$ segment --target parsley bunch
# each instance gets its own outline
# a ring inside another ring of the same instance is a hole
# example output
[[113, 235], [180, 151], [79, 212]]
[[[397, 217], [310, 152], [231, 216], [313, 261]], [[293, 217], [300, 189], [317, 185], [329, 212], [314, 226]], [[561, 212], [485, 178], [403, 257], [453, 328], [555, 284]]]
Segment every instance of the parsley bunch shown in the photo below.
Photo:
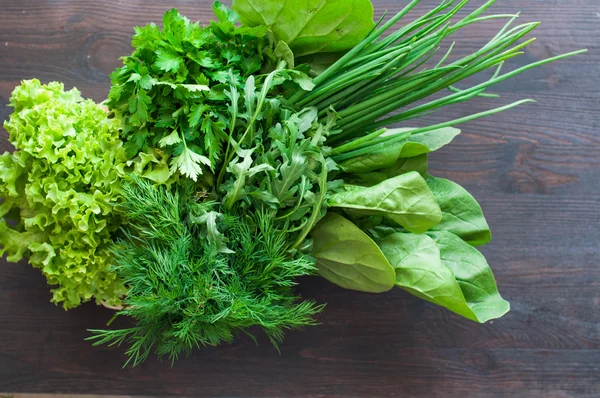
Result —
[[136, 51], [124, 58], [124, 65], [111, 75], [113, 85], [109, 95], [108, 107], [124, 118], [125, 124], [122, 135], [129, 158], [133, 158], [142, 153], [159, 150], [170, 159], [170, 175], [178, 172], [196, 181], [199, 176], [209, 169], [214, 171], [218, 161], [222, 156], [222, 148], [227, 139], [225, 131], [231, 127], [225, 90], [232, 86], [241, 86], [246, 77], [258, 72], [273, 63], [275, 58], [264, 27], [253, 28], [236, 26], [237, 14], [216, 2], [213, 8], [218, 19], [205, 27], [191, 22], [173, 9], [164, 14], [162, 30], [154, 24], [136, 28], [132, 43]]

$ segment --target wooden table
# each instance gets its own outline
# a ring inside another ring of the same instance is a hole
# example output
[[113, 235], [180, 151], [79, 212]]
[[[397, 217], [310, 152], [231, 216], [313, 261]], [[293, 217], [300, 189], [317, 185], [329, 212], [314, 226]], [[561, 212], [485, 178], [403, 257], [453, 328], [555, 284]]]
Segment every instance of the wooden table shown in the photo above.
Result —
[[[378, 296], [341, 290], [318, 278], [303, 279], [300, 291], [306, 297], [329, 303], [317, 327], [288, 334], [280, 355], [261, 337], [258, 347], [245, 337], [230, 345], [202, 350], [174, 365], [151, 360], [136, 368], [120, 369], [125, 358], [120, 348], [93, 348], [85, 340], [87, 328], [101, 328], [112, 315], [110, 311], [90, 304], [68, 312], [49, 303], [49, 290], [42, 275], [25, 263], [0, 265], [0, 391], [15, 392], [262, 397], [587, 397], [600, 397], [600, 3], [596, 0], [503, 0], [493, 10], [499, 13], [522, 11], [522, 19], [544, 21], [535, 36], [540, 39], [507, 68], [583, 47], [591, 53], [531, 71], [491, 90], [502, 95], [501, 100], [478, 99], [429, 118], [428, 122], [448, 120], [531, 96], [540, 102], [464, 125], [461, 137], [431, 158], [433, 173], [460, 182], [479, 199], [494, 233], [494, 241], [483, 250], [495, 272], [502, 295], [512, 303], [512, 311], [504, 318], [480, 326], [397, 290]], [[6, 105], [13, 87], [22, 79], [60, 80], [99, 101], [106, 97], [110, 84], [107, 76], [119, 63], [118, 58], [130, 52], [131, 27], [160, 19], [167, 6], [174, 5], [190, 18], [208, 22], [210, 15], [209, 0], [150, 0], [75, 1], [1, 0], [0, 19], [0, 118], [6, 119], [11, 111]], [[500, 25], [495, 22], [470, 28], [457, 37], [457, 53], [472, 51]], [[408, 1], [377, 0], [378, 16], [386, 8], [393, 12]], [[438, 4], [438, 0], [423, 0], [418, 7], [419, 13]], [[4, 130], [0, 143], [1, 150], [10, 150]], [[484, 0], [476, 0], [466, 7], [472, 10]]]

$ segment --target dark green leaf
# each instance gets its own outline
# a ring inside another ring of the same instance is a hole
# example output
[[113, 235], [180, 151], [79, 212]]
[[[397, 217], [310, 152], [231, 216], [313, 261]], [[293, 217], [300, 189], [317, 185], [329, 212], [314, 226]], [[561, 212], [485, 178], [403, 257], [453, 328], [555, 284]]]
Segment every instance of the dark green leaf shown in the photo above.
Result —
[[430, 229], [441, 221], [442, 213], [434, 197], [422, 176], [416, 172], [410, 172], [387, 180], [377, 185], [370, 187], [357, 187], [349, 186], [346, 191], [331, 195], [328, 201], [329, 207], [339, 207], [356, 214], [385, 216], [412, 232], [424, 232]]
[[436, 199], [436, 200], [442, 211], [442, 221], [432, 229], [443, 231], [448, 231], [458, 236], [468, 243], [474, 246], [482, 245], [488, 243], [491, 239], [491, 233], [480, 206], [474, 198], [463, 188], [459, 185], [451, 181], [445, 179], [428, 176], [427, 182]]
[[430, 236], [423, 234], [394, 233], [378, 241], [380, 248], [395, 269], [396, 275], [396, 285], [416, 296], [444, 307], [471, 320], [483, 323], [491, 319], [502, 317], [509, 309], [509, 305], [498, 293], [491, 270], [480, 253], [457, 237], [447, 232], [438, 232]]
[[313, 255], [317, 260], [319, 274], [331, 282], [346, 289], [356, 290], [365, 292], [378, 293], [390, 290], [394, 286], [395, 276], [394, 270], [376, 244], [363, 232], [350, 221], [335, 213], [328, 213], [326, 217], [318, 223], [312, 232], [313, 246]]
[[[348, 159], [340, 163], [341, 169], [348, 173], [362, 173], [374, 171], [378, 171], [382, 169], [392, 168], [400, 158], [409, 158], [435, 151], [448, 144], [460, 133], [459, 129], [448, 127], [414, 135], [405, 140], [387, 146], [383, 149], [373, 151], [367, 154]], [[411, 130], [411, 128], [391, 129], [383, 135], [390, 135], [401, 134]]]
[[183, 63], [183, 58], [177, 53], [171, 50], [167, 49], [160, 49], [156, 51], [157, 58], [155, 64], [158, 68], [166, 72], [177, 72]]

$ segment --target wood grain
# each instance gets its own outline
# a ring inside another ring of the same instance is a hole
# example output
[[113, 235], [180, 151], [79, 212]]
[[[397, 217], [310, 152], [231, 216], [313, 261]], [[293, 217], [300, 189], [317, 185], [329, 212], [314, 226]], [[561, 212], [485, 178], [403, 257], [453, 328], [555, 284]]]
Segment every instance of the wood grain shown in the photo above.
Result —
[[[523, 98], [538, 100], [503, 114], [465, 124], [460, 138], [431, 158], [432, 173], [461, 182], [479, 199], [494, 233], [493, 243], [482, 248], [493, 268], [502, 294], [513, 307], [507, 317], [479, 326], [399, 291], [373, 295], [344, 291], [318, 278], [303, 278], [299, 292], [306, 297], [329, 303], [317, 327], [288, 334], [280, 355], [261, 337], [257, 347], [245, 337], [231, 345], [201, 350], [172, 366], [152, 359], [140, 367], [121, 369], [124, 357], [122, 348], [93, 348], [85, 340], [87, 328], [101, 328], [111, 316], [111, 311], [89, 305], [67, 312], [50, 304], [44, 277], [25, 263], [0, 263], [0, 392], [181, 396], [296, 397], [600, 397], [600, 115], [600, 6], [596, 0], [501, 0], [493, 9], [500, 14], [522, 10], [522, 20], [544, 22], [536, 32], [538, 39], [522, 57], [506, 64], [509, 70], [535, 60], [584, 47], [591, 52], [534, 70], [492, 89], [503, 97], [498, 100], [478, 99], [420, 121], [429, 123], [456, 118]], [[98, 101], [106, 97], [109, 87], [108, 75], [119, 63], [118, 58], [130, 52], [131, 27], [160, 19], [166, 8], [174, 5], [190, 18], [208, 22], [211, 13], [208, 0], [174, 0], [170, 2], [134, 0], [81, 1], [3, 0], [0, 6], [0, 120], [8, 118], [10, 92], [21, 79], [36, 77], [43, 81], [60, 80]], [[457, 55], [472, 51], [495, 33], [496, 22], [470, 27], [457, 37]], [[376, 0], [377, 13], [397, 11], [406, 1]], [[432, 8], [439, 0], [422, 0], [414, 14]], [[0, 150], [10, 149], [5, 132], [1, 131]], [[472, 0], [467, 9], [479, 7], [484, 0]]]

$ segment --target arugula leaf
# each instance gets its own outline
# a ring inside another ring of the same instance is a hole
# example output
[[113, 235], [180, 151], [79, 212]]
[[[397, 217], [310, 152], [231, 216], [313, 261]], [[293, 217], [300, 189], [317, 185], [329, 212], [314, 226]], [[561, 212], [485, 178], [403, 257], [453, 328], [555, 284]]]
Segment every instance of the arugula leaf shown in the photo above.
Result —
[[378, 293], [390, 290], [394, 285], [395, 273], [392, 267], [376, 244], [369, 237], [350, 221], [335, 213], [328, 213], [313, 230], [311, 234], [313, 245], [312, 255], [316, 258], [319, 274], [329, 281], [344, 288], [366, 292]]
[[218, 222], [222, 221], [224, 217], [222, 214], [215, 211], [207, 211], [206, 213], [198, 217], [191, 217], [192, 222], [200, 224], [205, 224], [206, 228], [202, 233], [201, 236], [206, 238], [210, 243], [215, 245], [218, 253], [229, 254], [234, 254], [235, 252], [228, 248], [227, 245], [228, 240], [218, 228]]
[[271, 0], [233, 0], [233, 9], [239, 13], [242, 23], [247, 26], [266, 26], [273, 31], [278, 40], [286, 42], [297, 57], [315, 53], [334, 52], [348, 50], [360, 42], [371, 30], [374, 26], [373, 17], [374, 11], [370, 0], [295, 0], [291, 1]]

